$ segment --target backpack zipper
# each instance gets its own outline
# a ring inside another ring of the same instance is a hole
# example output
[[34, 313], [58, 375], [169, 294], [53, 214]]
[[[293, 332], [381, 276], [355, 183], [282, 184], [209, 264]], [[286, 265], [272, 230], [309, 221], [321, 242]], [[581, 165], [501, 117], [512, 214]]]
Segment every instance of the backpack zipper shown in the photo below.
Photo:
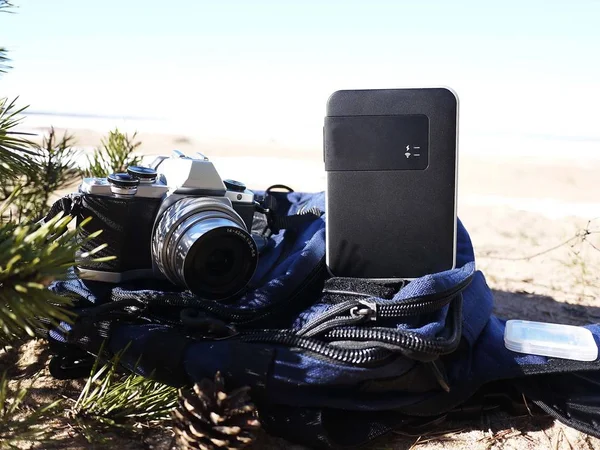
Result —
[[[355, 364], [374, 364], [388, 358], [392, 353], [403, 352], [410, 352], [414, 358], [419, 354], [426, 359], [453, 352], [459, 345], [462, 333], [462, 291], [470, 282], [473, 277], [469, 277], [452, 288], [442, 292], [416, 297], [405, 303], [393, 305], [383, 305], [365, 301], [348, 301], [334, 307], [296, 333], [290, 330], [256, 330], [240, 331], [238, 335], [241, 340], [248, 342], [258, 342], [279, 344], [292, 347], [298, 347], [339, 362]], [[347, 327], [367, 321], [374, 321], [378, 317], [394, 317], [390, 314], [407, 315], [422, 311], [432, 311], [433, 305], [445, 305], [450, 304], [448, 315], [451, 322], [452, 334], [446, 339], [437, 338], [427, 339], [415, 333], [390, 328], [358, 327]], [[342, 348], [332, 345], [329, 341], [340, 341], [375, 342], [379, 344], [366, 348]], [[350, 315], [340, 317], [335, 315], [347, 310]], [[318, 334], [322, 334], [322, 340], [313, 338]], [[362, 304], [367, 308], [359, 308]]]
[[292, 347], [301, 348], [322, 356], [341, 362], [356, 365], [363, 365], [368, 364], [388, 358], [392, 352], [382, 347], [372, 347], [351, 349], [335, 347], [331, 345], [311, 338], [307, 338], [296, 335], [288, 330], [266, 330], [256, 330], [242, 331], [238, 336], [242, 341], [251, 342], [274, 343]]
[[[357, 323], [368, 320], [375, 321], [380, 318], [390, 318], [432, 313], [449, 304], [457, 293], [463, 290], [472, 281], [472, 277], [468, 277], [460, 283], [447, 290], [426, 295], [409, 298], [396, 303], [384, 303], [363, 299], [346, 301], [334, 306], [315, 319], [304, 325], [296, 334], [303, 336], [313, 336], [335, 327]], [[350, 315], [344, 316], [339, 315], [346, 312]]]
[[335, 361], [356, 365], [371, 365], [382, 362], [395, 353], [402, 352], [414, 352], [424, 354], [427, 359], [452, 352], [457, 348], [460, 341], [462, 312], [459, 301], [452, 318], [454, 331], [451, 337], [447, 340], [431, 339], [425, 339], [417, 334], [399, 330], [363, 328], [340, 328], [331, 331], [325, 335], [327, 339], [336, 340], [378, 342], [378, 344], [365, 348], [343, 348], [309, 337], [299, 336], [287, 330], [271, 330], [267, 329], [242, 331], [237, 335], [242, 341], [268, 343], [300, 348]]

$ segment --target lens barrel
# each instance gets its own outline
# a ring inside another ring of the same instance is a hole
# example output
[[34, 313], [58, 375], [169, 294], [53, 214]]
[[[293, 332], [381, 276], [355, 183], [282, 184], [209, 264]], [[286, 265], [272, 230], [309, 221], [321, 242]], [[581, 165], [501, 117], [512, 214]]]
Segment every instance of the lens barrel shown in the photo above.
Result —
[[258, 249], [254, 240], [246, 228], [242, 219], [231, 206], [209, 197], [187, 197], [178, 201], [166, 209], [158, 221], [152, 237], [152, 256], [158, 268], [172, 283], [186, 288], [201, 298], [213, 300], [224, 300], [237, 294], [248, 284], [256, 269], [258, 262]]

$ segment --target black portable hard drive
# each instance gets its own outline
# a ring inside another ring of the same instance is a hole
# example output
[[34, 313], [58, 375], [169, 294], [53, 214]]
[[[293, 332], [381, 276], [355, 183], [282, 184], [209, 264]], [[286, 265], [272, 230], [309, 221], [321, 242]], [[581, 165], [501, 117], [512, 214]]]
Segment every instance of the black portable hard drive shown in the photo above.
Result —
[[342, 90], [334, 92], [328, 99], [324, 124], [324, 158], [326, 174], [326, 255], [329, 271], [334, 276], [374, 279], [409, 279], [454, 268], [456, 256], [456, 231], [458, 99], [454, 92], [446, 88], [413, 88], [405, 89]]

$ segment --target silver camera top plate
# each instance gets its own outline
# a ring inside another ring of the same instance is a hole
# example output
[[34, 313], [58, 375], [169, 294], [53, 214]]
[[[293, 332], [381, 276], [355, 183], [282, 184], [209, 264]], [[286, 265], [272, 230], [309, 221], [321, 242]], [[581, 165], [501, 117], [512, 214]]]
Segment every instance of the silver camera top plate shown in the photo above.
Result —
[[[80, 192], [87, 194], [97, 195], [112, 196], [114, 195], [113, 188], [110, 182], [105, 178], [84, 178], [80, 187]], [[162, 183], [154, 182], [156, 183], [140, 183], [135, 194], [136, 197], [159, 198], [169, 191], [170, 187]]]

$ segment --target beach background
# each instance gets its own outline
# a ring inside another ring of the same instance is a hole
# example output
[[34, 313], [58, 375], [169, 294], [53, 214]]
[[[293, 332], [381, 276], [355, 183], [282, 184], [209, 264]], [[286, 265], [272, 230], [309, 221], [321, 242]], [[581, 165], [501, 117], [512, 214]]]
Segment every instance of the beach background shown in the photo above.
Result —
[[[487, 209], [513, 211], [538, 215], [546, 219], [594, 219], [600, 217], [600, 171], [600, 138], [575, 138], [506, 133], [475, 133], [471, 135], [461, 130], [459, 116], [458, 163], [458, 215], [468, 228], [473, 214], [486, 214]], [[168, 155], [175, 149], [188, 153], [201, 152], [210, 158], [223, 178], [233, 178], [244, 182], [250, 189], [264, 189], [273, 184], [284, 183], [298, 191], [316, 192], [325, 190], [325, 176], [321, 135], [322, 123], [301, 139], [281, 134], [281, 130], [274, 129], [261, 136], [240, 134], [233, 130], [218, 136], [213, 136], [163, 120], [68, 116], [57, 114], [38, 114], [34, 112], [24, 116], [19, 130], [34, 135], [33, 140], [40, 141], [53, 126], [60, 136], [65, 132], [74, 136], [74, 146], [78, 151], [77, 163], [81, 167], [85, 167], [89, 156], [111, 130], [118, 130], [136, 138], [141, 144], [135, 153], [143, 156]], [[514, 228], [523, 228], [515, 222]]]
[[[600, 59], [592, 57], [600, 47], [600, 3], [592, 1], [565, 2], [508, 0], [498, 4], [471, 1], [393, 2], [384, 1], [274, 2], [268, 0], [220, 2], [182, 0], [170, 4], [149, 0], [89, 2], [28, 0], [17, 4], [16, 14], [0, 16], [0, 43], [9, 50], [11, 70], [0, 78], [0, 94], [28, 107], [18, 128], [39, 142], [51, 127], [74, 136], [80, 166], [112, 129], [137, 136], [139, 155], [169, 155], [172, 150], [203, 153], [212, 160], [223, 178], [234, 178], [257, 190], [282, 182], [297, 191], [317, 192], [325, 189], [321, 132], [327, 99], [335, 90], [441, 86], [451, 87], [459, 97], [458, 216], [472, 238], [477, 262], [494, 294], [496, 312], [500, 317], [577, 324], [600, 321], [600, 138], [598, 106], [600, 102]], [[446, 424], [421, 436], [391, 436], [371, 448], [572, 449], [600, 448], [600, 441], [556, 423], [489, 413], [470, 423]], [[48, 352], [33, 342], [14, 356], [14, 368], [24, 377], [40, 368], [43, 376], [35, 380], [39, 401], [61, 394], [77, 396], [79, 386], [51, 379], [46, 368]], [[115, 438], [121, 449], [168, 449], [170, 439], [159, 430], [144, 443]], [[58, 448], [90, 448], [81, 438], [68, 430]], [[301, 449], [297, 446], [264, 436], [257, 449]], [[77, 181], [55, 196], [77, 189]]]
[[[459, 116], [458, 160], [458, 213], [461, 217], [475, 207], [509, 207], [516, 210], [538, 214], [550, 218], [578, 217], [591, 218], [600, 217], [600, 181], [598, 176], [600, 165], [600, 137], [563, 137], [509, 133], [469, 133], [462, 130]], [[298, 139], [291, 133], [287, 136], [277, 129], [267, 130], [261, 135], [243, 134], [234, 129], [216, 136], [194, 130], [191, 126], [185, 127], [164, 119], [133, 119], [109, 117], [83, 117], [75, 115], [33, 113], [24, 114], [19, 131], [34, 134], [33, 140], [40, 141], [52, 126], [61, 135], [65, 132], [74, 136], [74, 147], [79, 150], [77, 161], [80, 167], [87, 166], [87, 158], [109, 132], [116, 129], [136, 138], [141, 144], [136, 153], [144, 156], [169, 155], [176, 149], [188, 153], [201, 152], [210, 158], [223, 178], [233, 178], [245, 182], [249, 188], [263, 189], [273, 184], [284, 183], [298, 191], [321, 191], [325, 189], [325, 176], [321, 136], [323, 115], [310, 132]]]

